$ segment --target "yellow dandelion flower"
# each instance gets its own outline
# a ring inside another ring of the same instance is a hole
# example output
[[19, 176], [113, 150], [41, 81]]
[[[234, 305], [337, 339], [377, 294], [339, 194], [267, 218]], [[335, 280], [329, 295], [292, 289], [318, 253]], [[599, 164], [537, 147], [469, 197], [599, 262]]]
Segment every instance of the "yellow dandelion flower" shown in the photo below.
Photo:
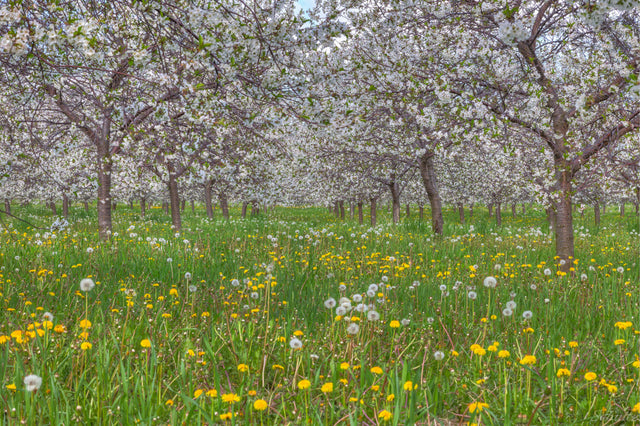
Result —
[[308, 380], [304, 379], [300, 381], [299, 381], [297, 385], [298, 389], [303, 390], [307, 389], [311, 386], [311, 382]]
[[391, 420], [393, 416], [392, 413], [386, 410], [383, 410], [379, 412], [378, 417], [379, 418], [385, 421], [387, 421]]
[[386, 399], [388, 402], [392, 402], [395, 398], [395, 395], [393, 394], [389, 394]]
[[86, 341], [81, 344], [81, 349], [84, 351], [92, 349], [92, 344]]
[[328, 382], [324, 384], [323, 384], [321, 388], [321, 391], [324, 393], [328, 393], [333, 392], [334, 388], [333, 384], [332, 382]]
[[506, 358], [510, 357], [510, 352], [506, 350], [500, 350], [498, 353], [498, 357], [501, 358]]
[[531, 355], [526, 355], [520, 360], [520, 364], [523, 365], [532, 365], [536, 364], [537, 360], [535, 356]]
[[268, 404], [265, 400], [261, 399], [259, 399], [255, 401], [253, 405], [253, 408], [258, 411], [264, 411], [267, 407], [268, 409]]
[[79, 324], [81, 328], [86, 329], [91, 328], [92, 326], [92, 322], [86, 319], [82, 319]]
[[218, 393], [216, 389], [211, 389], [206, 392], [206, 396], [211, 397], [213, 398], [218, 396]]
[[140, 345], [144, 348], [149, 348], [151, 347], [151, 343], [149, 339], [143, 339], [140, 343]]
[[400, 327], [400, 322], [396, 320], [392, 320], [389, 325], [390, 325], [390, 327], [395, 329]]
[[406, 381], [403, 386], [403, 389], [406, 391], [410, 391], [414, 389], [414, 385], [412, 381]]
[[195, 389], [194, 395], [194, 399], [196, 399], [200, 397], [204, 392], [205, 391], [201, 389], [197, 389], [196, 391]]
[[247, 372], [249, 370], [249, 366], [245, 364], [239, 364], [237, 367], [238, 371], [243, 372]]
[[569, 370], [565, 368], [560, 368], [557, 372], [556, 374], [558, 378], [560, 378], [564, 376], [570, 376], [570, 370]]
[[470, 404], [469, 404], [468, 408], [470, 413], [478, 412], [482, 412], [484, 409], [489, 407], [489, 405], [483, 402], [474, 402]]
[[340, 368], [343, 370], [346, 370], [350, 367], [349, 363], [345, 362], [344, 362], [340, 364]]
[[584, 376], [585, 380], [590, 381], [594, 380], [597, 378], [597, 374], [593, 372], [587, 372]]
[[370, 369], [371, 373], [378, 375], [379, 375], [383, 374], [383, 370], [379, 367], [377, 366], [375, 366]]
[[232, 404], [236, 402], [239, 402], [241, 399], [238, 395], [234, 394], [223, 394], [222, 396], [222, 400], [227, 403]]
[[614, 341], [614, 345], [622, 345], [626, 343], [627, 342], [623, 339], [617, 339]]

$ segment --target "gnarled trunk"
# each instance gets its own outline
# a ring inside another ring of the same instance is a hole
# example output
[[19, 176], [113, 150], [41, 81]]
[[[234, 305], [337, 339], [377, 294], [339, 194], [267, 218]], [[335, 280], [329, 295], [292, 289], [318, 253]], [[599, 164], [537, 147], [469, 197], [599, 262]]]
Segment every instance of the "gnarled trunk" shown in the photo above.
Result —
[[435, 235], [440, 235], [443, 233], [443, 226], [442, 205], [438, 189], [434, 165], [433, 162], [433, 152], [428, 152], [420, 158], [420, 172], [424, 186], [428, 196], [431, 208], [432, 222], [432, 229]]
[[226, 194], [224, 193], [220, 193], [219, 196], [220, 205], [223, 217], [226, 220], [230, 219], [229, 218], [228, 200]]
[[205, 182], [204, 187], [204, 195], [206, 212], [207, 216], [209, 219], [213, 218], [212, 192], [213, 180], [210, 179]]
[[377, 201], [375, 198], [371, 198], [370, 201], [370, 216], [371, 226], [375, 228], [377, 221], [376, 211], [377, 205]]
[[396, 182], [392, 182], [389, 186], [391, 192], [392, 200], [392, 211], [393, 223], [395, 224], [399, 222], [400, 214], [400, 203], [399, 190], [398, 186]]
[[598, 202], [597, 201], [594, 205], [594, 217], [595, 225], [598, 226], [600, 225], [601, 218], [600, 211], [600, 206]]
[[563, 272], [568, 272], [573, 264], [574, 250], [574, 239], [572, 217], [572, 203], [571, 196], [572, 186], [571, 181], [572, 177], [571, 172], [571, 165], [567, 163], [564, 159], [556, 159], [555, 164], [557, 185], [560, 197], [556, 202], [556, 225], [555, 229], [556, 245], [556, 254], [562, 262], [564, 259], [564, 265], [559, 266]]
[[[97, 157], [96, 162], [97, 166], [98, 188], [98, 195], [97, 208], [99, 232], [99, 236], [101, 240], [106, 240], [110, 238], [112, 227], [112, 214], [111, 216], [112, 202], [110, 193], [111, 187], [112, 162], [110, 157], [108, 136], [96, 142], [97, 150]], [[109, 129], [107, 129], [107, 134], [109, 133]]]
[[168, 184], [171, 212], [172, 225], [176, 231], [180, 231], [181, 227], [181, 220], [180, 201], [178, 185], [176, 177], [172, 170], [169, 170], [169, 180]]
[[69, 214], [69, 200], [68, 196], [64, 193], [62, 195], [63, 203], [62, 201], [63, 210], [63, 214], [64, 218], [68, 218]]
[[249, 203], [246, 201], [245, 200], [242, 204], [241, 216], [244, 220], [246, 217], [248, 205]]
[[5, 198], [4, 203], [4, 209], [6, 213], [11, 214], [11, 202], [9, 198]]
[[501, 208], [501, 203], [496, 203], [496, 212], [495, 210], [496, 216], [496, 222], [497, 226], [501, 226], [502, 225]]

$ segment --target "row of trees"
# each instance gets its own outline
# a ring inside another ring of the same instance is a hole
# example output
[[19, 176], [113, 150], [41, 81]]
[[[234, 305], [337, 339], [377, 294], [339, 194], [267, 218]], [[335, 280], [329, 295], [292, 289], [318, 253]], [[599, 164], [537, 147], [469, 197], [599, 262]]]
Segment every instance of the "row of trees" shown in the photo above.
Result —
[[640, 184], [638, 168], [640, 21], [636, 0], [612, 0], [593, 2], [488, 0], [457, 2], [397, 0], [366, 2], [350, 0], [319, 0], [313, 12], [299, 12], [291, 0], [243, 0], [68, 2], [18, 0], [0, 8], [1, 120], [2, 191], [5, 198], [38, 198], [48, 202], [57, 195], [85, 200], [96, 196], [101, 238], [110, 236], [112, 200], [168, 198], [175, 227], [180, 227], [179, 199], [203, 197], [208, 207], [216, 196], [225, 207], [229, 199], [260, 202], [361, 203], [388, 194], [396, 221], [400, 213], [400, 197], [418, 203], [429, 202], [434, 234], [443, 233], [442, 204], [500, 203], [537, 200], [545, 205], [555, 224], [557, 254], [561, 260], [573, 256], [572, 204], [628, 200], [637, 203]]

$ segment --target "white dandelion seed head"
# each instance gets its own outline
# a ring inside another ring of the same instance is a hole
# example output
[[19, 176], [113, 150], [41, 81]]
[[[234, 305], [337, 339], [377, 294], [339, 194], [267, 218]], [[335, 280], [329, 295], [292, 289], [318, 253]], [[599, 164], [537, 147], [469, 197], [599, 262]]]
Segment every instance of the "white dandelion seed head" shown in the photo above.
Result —
[[189, 292], [193, 293], [197, 291], [197, 287], [194, 285], [190, 285], [188, 288]]
[[339, 301], [338, 299], [338, 304], [341, 305], [345, 304], [346, 303], [350, 303], [350, 299], [346, 297], [342, 296], [344, 297], [340, 297]]
[[537, 289], [537, 285], [535, 284], [531, 284], [530, 287], [531, 290], [535, 290]]
[[468, 294], [468, 298], [472, 300], [475, 300], [477, 297], [477, 293], [474, 291], [469, 291]]
[[411, 322], [410, 319], [405, 318], [401, 320], [401, 324], [404, 326], [408, 326], [410, 323]]
[[328, 299], [324, 301], [324, 306], [328, 309], [333, 309], [337, 304], [336, 300], [333, 298], [328, 298]]
[[439, 286], [439, 288], [441, 292], [445, 292], [447, 290], [447, 286], [443, 284]]
[[550, 276], [551, 274], [551, 270], [548, 268], [547, 267], [544, 271], [544, 275], [546, 276]]
[[87, 253], [90, 254], [94, 252], [94, 249], [92, 247], [88, 247], [86, 250]]
[[489, 276], [485, 278], [483, 282], [483, 285], [488, 288], [495, 288], [497, 284], [497, 280], [493, 277], [491, 276]]
[[252, 292], [250, 295], [251, 298], [255, 300], [259, 298], [259, 293], [257, 292]]
[[235, 287], [239, 286], [240, 284], [239, 280], [238, 279], [235, 279], [231, 280], [231, 285]]
[[290, 348], [293, 349], [301, 349], [303, 345], [302, 341], [296, 337], [292, 337], [289, 343]]
[[168, 259], [167, 257], [167, 262], [170, 263], [174, 262], [173, 261], [173, 259], [169, 257]]
[[427, 319], [427, 323], [429, 324], [433, 324], [434, 320], [435, 321], [433, 317], [428, 317]]
[[594, 271], [596, 270], [594, 266], [592, 265], [589, 266], [589, 271]]
[[356, 311], [362, 313], [368, 311], [368, 309], [367, 305], [363, 304], [364, 303], [359, 303], [355, 308]]
[[546, 304], [550, 303], [550, 299], [546, 298], [544, 300], [545, 305]]
[[444, 359], [445, 355], [442, 351], [436, 351], [434, 354], [434, 356], [435, 360], [440, 361], [443, 359]]
[[44, 320], [52, 322], [54, 318], [53, 314], [49, 312], [45, 312], [43, 315], [43, 318]]
[[85, 278], [80, 281], [80, 289], [85, 292], [87, 292], [91, 290], [95, 287], [95, 285], [94, 281], [90, 278]]
[[581, 273], [581, 281], [585, 282], [586, 280], [587, 282], [588, 277], [587, 275], [583, 273], [582, 275]]
[[517, 294], [514, 292], [510, 292], [510, 296], [513, 300], [515, 298]]
[[369, 298], [371, 298], [375, 297], [377, 293], [375, 292], [377, 291], [374, 291], [370, 289], [370, 290], [366, 291], [368, 292], [366, 293]]
[[502, 266], [501, 264], [497, 264], [494, 266], [494, 270], [498, 271], [501, 270]]
[[367, 314], [367, 319], [370, 321], [377, 321], [380, 319], [380, 315], [377, 311], [373, 310], [369, 310]]
[[355, 294], [352, 296], [352, 300], [356, 303], [358, 303], [362, 301], [362, 299], [363, 299], [361, 294]]
[[517, 306], [517, 303], [515, 301], [511, 300], [506, 303], [506, 308], [510, 309], [511, 310], [515, 310]]
[[345, 316], [347, 312], [346, 308], [341, 305], [336, 308], [336, 315], [341, 316]]
[[621, 266], [616, 269], [617, 271], [618, 272], [622, 274], [622, 272], [623, 274], [625, 270], [624, 267]]
[[526, 310], [528, 311], [524, 311], [523, 314], [522, 313], [524, 319], [527, 320], [531, 319], [533, 315], [532, 311]]
[[25, 376], [23, 381], [27, 391], [32, 392], [37, 390], [41, 387], [42, 383], [42, 378], [34, 374], [33, 374]]
[[342, 292], [346, 291], [346, 287], [347, 289], [346, 285], [342, 284], [340, 284], [339, 287], [339, 291]]
[[192, 278], [192, 274], [190, 272], [186, 272], [184, 276], [185, 278], [185, 280], [190, 281]]
[[562, 266], [566, 264], [566, 263], [565, 259], [560, 259], [559, 261], [559, 265]]
[[420, 282], [416, 280], [417, 281], [413, 281], [412, 285], [415, 287], [416, 287], [420, 286]]
[[502, 310], [503, 317], [504, 316], [508, 317], [512, 315], [513, 313], [512, 309], [511, 309], [507, 307]]
[[386, 276], [382, 276], [381, 279], [381, 281], [385, 283], [388, 282], [389, 278]]
[[347, 328], [347, 333], [351, 335], [354, 335], [358, 333], [360, 328], [358, 324], [354, 322], [351, 322]]
[[368, 292], [369, 291], [377, 292], [378, 290], [378, 285], [376, 284], [370, 284], [368, 288]]

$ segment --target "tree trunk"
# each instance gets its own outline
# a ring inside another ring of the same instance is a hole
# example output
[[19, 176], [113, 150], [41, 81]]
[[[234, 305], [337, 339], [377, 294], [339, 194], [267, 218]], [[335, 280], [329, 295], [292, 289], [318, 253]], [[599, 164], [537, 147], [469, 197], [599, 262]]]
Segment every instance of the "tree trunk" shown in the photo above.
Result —
[[259, 206], [257, 202], [253, 202], [252, 204], [251, 202], [251, 216], [254, 217], [255, 217], [259, 215]]
[[516, 203], [513, 203], [511, 206], [512, 213], [512, 217], [516, 218]]
[[57, 216], [57, 207], [55, 202], [50, 202], [49, 205], [50, 209], [51, 209], [54, 216]]
[[571, 172], [571, 165], [566, 163], [563, 159], [556, 159], [556, 175], [557, 183], [560, 194], [560, 198], [556, 203], [556, 225], [555, 229], [556, 243], [556, 254], [560, 260], [564, 260], [564, 265], [560, 265], [560, 269], [568, 273], [573, 264], [574, 250], [574, 235], [573, 233], [571, 191], [572, 193], [571, 181], [572, 177]]
[[428, 152], [420, 158], [420, 171], [423, 183], [428, 196], [431, 208], [432, 222], [432, 229], [435, 235], [442, 235], [444, 223], [442, 213], [442, 205], [438, 189], [434, 165], [433, 162], [433, 152]]
[[371, 227], [375, 227], [377, 222], [376, 209], [377, 200], [375, 198], [371, 198], [370, 201], [371, 206], [370, 207], [370, 213]]
[[397, 182], [392, 182], [389, 186], [391, 192], [392, 200], [392, 213], [393, 223], [396, 224], [399, 222], [400, 214], [400, 207], [399, 190]]
[[474, 203], [471, 203], [469, 209], [469, 217], [472, 218], [473, 216], [473, 211]]
[[144, 218], [146, 213], [146, 201], [145, 197], [141, 197], [140, 202], [141, 219], [142, 218]]
[[340, 202], [336, 201], [334, 203], [334, 208], [333, 210], [335, 218], [338, 219], [339, 217], [339, 203]]
[[228, 199], [225, 193], [220, 193], [219, 197], [221, 210], [222, 210], [222, 214], [224, 219], [226, 220], [230, 219], [229, 218]]
[[345, 218], [345, 213], [344, 202], [345, 201], [341, 200], [339, 201], [340, 217], [343, 221]]
[[625, 216], [625, 204], [623, 201], [620, 205], [620, 216], [623, 217]]
[[117, 202], [113, 201], [115, 202], [112, 202], [112, 210], [115, 211], [117, 210]]
[[176, 232], [179, 232], [181, 229], [181, 212], [180, 199], [178, 185], [176, 177], [174, 172], [171, 167], [169, 171], [169, 180], [168, 185], [170, 202], [171, 206], [171, 214], [172, 224]]
[[550, 207], [546, 209], [547, 217], [547, 218], [549, 225], [555, 233], [556, 227], [556, 211], [554, 206], [550, 206]]
[[421, 222], [424, 218], [424, 207], [421, 203], [419, 206], [419, 218]]
[[4, 205], [4, 209], [6, 213], [11, 214], [11, 202], [9, 198], [5, 198]]
[[490, 219], [493, 215], [493, 203], [489, 203], [491, 204], [488, 204], [488, 215]]
[[526, 211], [526, 204], [524, 203], [522, 203], [522, 215], [525, 215]]
[[63, 215], [65, 219], [68, 218], [69, 214], [69, 199], [67, 195], [63, 193], [62, 196], [63, 200], [62, 204], [63, 208]]
[[89, 203], [86, 201], [83, 202], [85, 212], [89, 213]]
[[186, 205], [186, 199], [181, 199], [181, 211], [185, 211]]
[[250, 204], [246, 201], [245, 200], [242, 204], [242, 209], [241, 216], [244, 220], [246, 217], [248, 204]]
[[349, 201], [350, 215], [350, 219], [354, 219], [355, 213], [355, 203], [353, 201]]
[[601, 219], [600, 210], [600, 206], [598, 202], [597, 201], [594, 205], [594, 216], [595, 226], [599, 226], [600, 224]]
[[97, 153], [97, 159], [98, 195], [97, 208], [99, 231], [99, 238], [102, 240], [110, 239], [112, 227], [112, 219], [111, 210], [112, 206], [111, 199], [111, 184], [112, 162], [109, 151], [109, 140], [110, 124], [107, 124], [106, 135], [103, 135], [103, 139], [96, 141]]
[[462, 203], [459, 203], [458, 205], [458, 209], [460, 221], [461, 225], [465, 223], [465, 218], [464, 207]]
[[210, 179], [205, 182], [204, 187], [204, 193], [206, 213], [208, 218], [211, 219], [213, 218], [212, 192], [213, 180]]
[[407, 219], [410, 218], [410, 204], [407, 204], [406, 207], [406, 217]]
[[132, 209], [134, 208], [134, 203], [133, 199], [130, 199], [129, 202], [129, 208]]
[[162, 209], [165, 214], [168, 214], [169, 212], [169, 205], [167, 201], [165, 200], [163, 200], [162, 205]]
[[502, 225], [501, 208], [501, 203], [496, 203], [496, 212], [495, 210], [496, 216], [496, 222], [497, 226], [501, 226]]
[[363, 204], [362, 202], [358, 202], [358, 216], [359, 224], [362, 225], [363, 223]]
[[602, 204], [602, 214], [606, 214], [606, 204], [604, 201]]

